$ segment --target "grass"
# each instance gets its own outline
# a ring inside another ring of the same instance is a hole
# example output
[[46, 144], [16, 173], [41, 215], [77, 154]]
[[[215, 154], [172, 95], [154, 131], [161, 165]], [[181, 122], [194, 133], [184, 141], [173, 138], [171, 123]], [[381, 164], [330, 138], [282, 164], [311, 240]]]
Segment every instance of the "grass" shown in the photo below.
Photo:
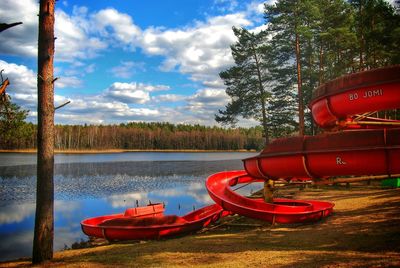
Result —
[[[295, 189], [279, 190], [278, 195], [300, 199], [316, 199], [333, 201], [336, 205], [333, 215], [319, 222], [311, 224], [277, 225], [272, 226], [268, 223], [235, 215], [223, 219], [219, 225], [210, 227], [197, 234], [167, 240], [108, 244], [89, 248], [56, 252], [52, 261], [41, 266], [46, 267], [213, 267], [372, 267], [400, 267], [400, 189], [383, 189], [373, 186], [355, 186], [348, 189], [343, 187], [325, 187], [321, 189], [306, 189], [302, 191]], [[0, 267], [20, 267], [31, 266], [28, 259], [4, 263], [0, 263]]]

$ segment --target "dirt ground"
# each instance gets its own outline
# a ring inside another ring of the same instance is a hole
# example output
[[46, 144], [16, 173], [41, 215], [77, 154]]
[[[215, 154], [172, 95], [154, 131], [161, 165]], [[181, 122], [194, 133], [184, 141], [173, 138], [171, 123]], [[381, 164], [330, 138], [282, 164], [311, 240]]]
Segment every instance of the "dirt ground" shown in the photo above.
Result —
[[[311, 199], [331, 201], [335, 203], [334, 214], [323, 220], [312, 224], [276, 225], [235, 215], [224, 218], [220, 223], [195, 234], [166, 240], [109, 244], [76, 250], [67, 250], [55, 253], [53, 260], [42, 267], [213, 267], [373, 267], [400, 267], [400, 189], [382, 189], [378, 186], [360, 186], [342, 187], [325, 186], [319, 189], [309, 188], [302, 190], [298, 188], [282, 189], [277, 192], [276, 196], [290, 197], [298, 199]], [[23, 267], [30, 266], [29, 259], [11, 262], [0, 263], [0, 267]]]

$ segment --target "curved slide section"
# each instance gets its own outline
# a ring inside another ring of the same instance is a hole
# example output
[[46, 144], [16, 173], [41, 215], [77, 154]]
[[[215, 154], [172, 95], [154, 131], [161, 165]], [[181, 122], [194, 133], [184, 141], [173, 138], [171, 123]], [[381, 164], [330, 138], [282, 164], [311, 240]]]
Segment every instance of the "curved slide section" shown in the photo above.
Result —
[[325, 83], [316, 89], [314, 93], [313, 99], [309, 105], [315, 122], [321, 127], [326, 128], [334, 127], [338, 122], [346, 120], [351, 115], [360, 114], [370, 112], [399, 108], [400, 102], [400, 65], [390, 67], [366, 71], [343, 76]]
[[251, 199], [240, 195], [233, 191], [230, 187], [240, 183], [245, 183], [259, 181], [263, 181], [250, 176], [243, 170], [239, 171], [229, 171], [217, 173], [210, 176], [206, 182], [206, 187], [212, 199], [224, 209], [245, 216], [274, 223], [294, 223], [316, 221], [328, 216], [332, 213], [334, 205], [333, 203], [321, 201], [281, 199], [274, 199], [274, 204], [265, 203], [263, 199]]
[[243, 160], [245, 168], [249, 175], [258, 178], [283, 178], [300, 177], [321, 178], [333, 176], [346, 176], [381, 175], [400, 174], [400, 129], [379, 129], [375, 130], [348, 131], [316, 136], [293, 137], [275, 140], [257, 156]]

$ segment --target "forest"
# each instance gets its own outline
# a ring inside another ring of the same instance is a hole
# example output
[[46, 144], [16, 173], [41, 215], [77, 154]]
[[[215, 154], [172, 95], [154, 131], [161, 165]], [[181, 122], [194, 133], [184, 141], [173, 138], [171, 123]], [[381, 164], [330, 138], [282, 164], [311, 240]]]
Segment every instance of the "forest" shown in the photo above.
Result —
[[[180, 124], [176, 125], [168, 123], [159, 123], [131, 122], [131, 123], [115, 125], [55, 125], [55, 149], [62, 150], [92, 150], [115, 149], [148, 150], [259, 150], [264, 146], [264, 141], [262, 135], [262, 131], [260, 127], [247, 128], [232, 128], [210, 127], [198, 125], [188, 125]], [[16, 149], [37, 148], [36, 137], [37, 126], [31, 123], [22, 122], [16, 131], [12, 128], [5, 129], [1, 132], [0, 149]]]

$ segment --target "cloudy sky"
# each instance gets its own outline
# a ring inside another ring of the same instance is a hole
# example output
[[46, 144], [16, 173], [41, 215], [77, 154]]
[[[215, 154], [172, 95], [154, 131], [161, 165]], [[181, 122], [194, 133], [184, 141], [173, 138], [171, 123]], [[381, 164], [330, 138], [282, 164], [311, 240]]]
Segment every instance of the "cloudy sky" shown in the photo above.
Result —
[[[232, 65], [230, 45], [236, 41], [231, 30], [233, 26], [257, 29], [264, 24], [262, 1], [224, 0], [171, 0], [91, 1], [59, 0], [56, 6], [56, 33], [55, 76], [59, 77], [55, 85], [55, 104], [59, 105], [70, 99], [71, 103], [56, 112], [56, 124], [108, 124], [135, 121], [150, 121], [215, 125], [214, 114], [224, 107], [228, 100], [218, 73]], [[20, 21], [24, 23], [0, 33], [0, 69], [4, 69], [4, 76], [9, 77], [11, 84], [7, 89], [13, 101], [30, 111], [29, 120], [36, 123], [37, 20], [38, 0], [3, 0], [0, 6], [0, 21], [9, 23]], [[255, 122], [242, 120], [242, 125], [251, 125]]]

